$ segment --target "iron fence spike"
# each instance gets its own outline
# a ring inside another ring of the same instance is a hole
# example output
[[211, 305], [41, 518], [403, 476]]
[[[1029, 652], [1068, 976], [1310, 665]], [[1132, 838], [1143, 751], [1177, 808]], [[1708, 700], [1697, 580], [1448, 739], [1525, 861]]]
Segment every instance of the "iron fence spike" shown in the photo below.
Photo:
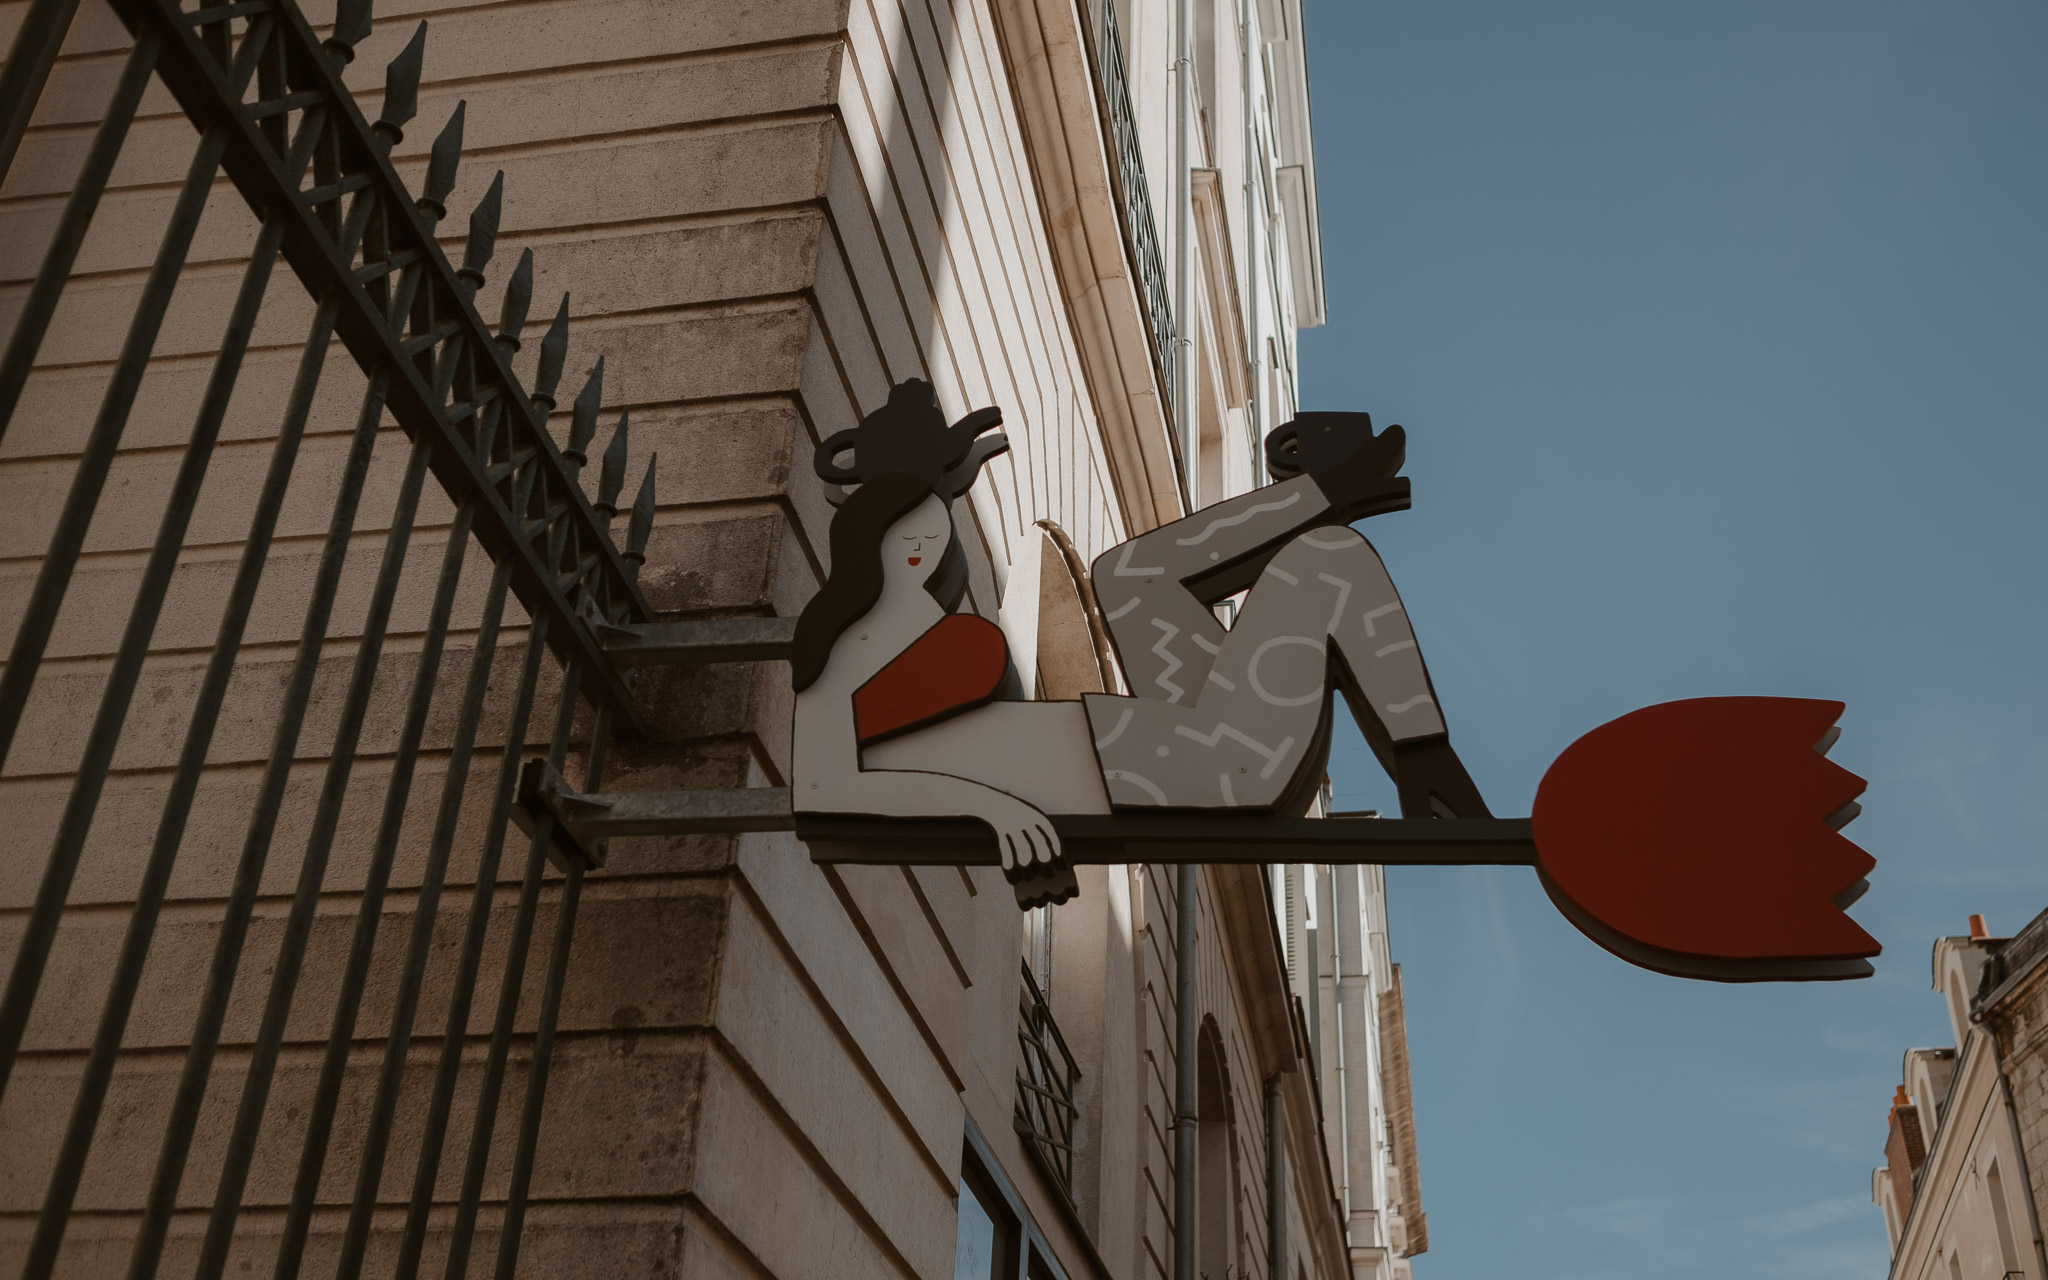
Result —
[[628, 448], [629, 422], [629, 410], [622, 409], [617, 427], [603, 457], [598, 500], [593, 506], [609, 519], [616, 516], [618, 509], [617, 500], [623, 489]]
[[371, 0], [338, 0], [333, 32], [322, 45], [344, 66], [353, 60], [355, 48], [371, 31]]
[[650, 537], [655, 505], [655, 479], [658, 454], [651, 454], [642, 482], [632, 508], [628, 531], [628, 544], [623, 556], [635, 574], [646, 558], [645, 551]]
[[501, 309], [499, 332], [495, 340], [514, 352], [520, 347], [520, 336], [527, 319], [532, 293], [533, 261], [532, 249], [522, 250], [520, 259], [508, 282]]
[[601, 355], [587, 379], [573, 406], [572, 421], [564, 458], [578, 471], [587, 461], [587, 448], [595, 433], [598, 413], [601, 406], [604, 359]]
[[428, 23], [423, 20], [419, 24], [412, 38], [387, 67], [384, 103], [374, 127], [394, 148], [403, 136], [403, 126], [411, 121], [417, 113], [418, 90], [423, 66], [424, 46]]
[[454, 186], [461, 153], [466, 100], [459, 100], [448, 121], [432, 145], [423, 191], [417, 202], [421, 209], [437, 220], [446, 214], [445, 201]]
[[498, 170], [486, 192], [469, 217], [469, 235], [464, 247], [463, 261], [457, 275], [469, 284], [472, 291], [482, 287], [484, 269], [494, 254], [501, 219], [503, 171]]
[[532, 399], [546, 412], [551, 412], [555, 404], [555, 395], [565, 362], [568, 337], [569, 311], [569, 295], [565, 292], [553, 321], [542, 341]]

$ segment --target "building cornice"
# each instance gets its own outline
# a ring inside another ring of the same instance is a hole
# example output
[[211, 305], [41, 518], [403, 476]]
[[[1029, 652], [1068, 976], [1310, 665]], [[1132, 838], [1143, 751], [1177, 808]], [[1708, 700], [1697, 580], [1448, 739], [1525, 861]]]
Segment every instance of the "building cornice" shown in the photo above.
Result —
[[1175, 446], [1152, 344], [1150, 321], [1141, 298], [1118, 205], [1086, 18], [1075, 0], [994, 0], [992, 7], [1062, 295], [1111, 464], [1113, 481], [1132, 536], [1185, 515], [1175, 460]]

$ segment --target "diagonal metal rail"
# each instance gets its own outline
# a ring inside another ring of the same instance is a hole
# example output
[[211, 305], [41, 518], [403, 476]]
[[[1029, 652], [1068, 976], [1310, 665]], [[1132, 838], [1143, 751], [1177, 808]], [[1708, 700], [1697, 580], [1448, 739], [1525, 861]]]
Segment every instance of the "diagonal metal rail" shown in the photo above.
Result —
[[[563, 663], [578, 659], [588, 667], [586, 696], [612, 709], [622, 729], [638, 734], [647, 728], [621, 673], [603, 660], [593, 623], [648, 621], [653, 614], [602, 520], [575, 481], [541, 414], [526, 397], [509, 363], [389, 160], [304, 16], [290, 0], [268, 0], [267, 9], [301, 92], [317, 96], [353, 165], [349, 177], [371, 192], [386, 214], [390, 259], [414, 265], [423, 275], [419, 287], [448, 331], [443, 341], [476, 362], [476, 400], [459, 403], [435, 383], [377, 300], [373, 280], [365, 280], [289, 170], [288, 159], [263, 130], [177, 0], [110, 0], [135, 37], [163, 42], [157, 73], [195, 124], [224, 138], [221, 165], [253, 204], [283, 217], [282, 254], [313, 294], [337, 302], [336, 330], [360, 366], [391, 373], [388, 406], [409, 436], [430, 443], [432, 472], [450, 494], [472, 496], [477, 503], [475, 532], [493, 560], [512, 564], [512, 590], [530, 614], [549, 616], [548, 642]], [[537, 469], [533, 486], [538, 516], [513, 510], [513, 474], [478, 451], [481, 400], [502, 404], [511, 459]], [[558, 558], [550, 560], [552, 534], [559, 540]]]

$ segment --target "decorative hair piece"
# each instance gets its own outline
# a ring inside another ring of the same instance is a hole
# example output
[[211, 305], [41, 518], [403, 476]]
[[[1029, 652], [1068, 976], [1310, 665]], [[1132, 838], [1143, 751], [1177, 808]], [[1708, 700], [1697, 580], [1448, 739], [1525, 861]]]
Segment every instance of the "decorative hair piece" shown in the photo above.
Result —
[[892, 387], [886, 406], [866, 416], [857, 427], [836, 432], [818, 446], [813, 460], [816, 473], [825, 481], [828, 499], [835, 507], [847, 500], [848, 488], [893, 472], [912, 475], [924, 480], [948, 503], [971, 486], [984, 462], [1010, 448], [1006, 435], [999, 432], [980, 439], [1003, 421], [1000, 408], [990, 407], [975, 411], [949, 427], [938, 406], [934, 388], [926, 381], [912, 378]]

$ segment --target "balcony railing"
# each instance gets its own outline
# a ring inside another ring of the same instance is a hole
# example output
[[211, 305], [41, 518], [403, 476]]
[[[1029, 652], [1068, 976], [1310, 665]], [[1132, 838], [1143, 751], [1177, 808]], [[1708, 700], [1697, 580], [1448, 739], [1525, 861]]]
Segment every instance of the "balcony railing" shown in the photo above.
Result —
[[1026, 963], [1020, 991], [1020, 1064], [1018, 1070], [1014, 1126], [1043, 1170], [1065, 1196], [1072, 1198], [1073, 1134], [1077, 1113], [1073, 1092], [1081, 1074]]
[[1149, 190], [1127, 74], [1127, 61], [1113, 0], [1101, 0], [1097, 11], [1097, 67], [1116, 160], [1115, 174], [1130, 253], [1141, 278], [1143, 296], [1149, 318], [1157, 364], [1167, 402], [1171, 403], [1179, 350], [1176, 319]]

